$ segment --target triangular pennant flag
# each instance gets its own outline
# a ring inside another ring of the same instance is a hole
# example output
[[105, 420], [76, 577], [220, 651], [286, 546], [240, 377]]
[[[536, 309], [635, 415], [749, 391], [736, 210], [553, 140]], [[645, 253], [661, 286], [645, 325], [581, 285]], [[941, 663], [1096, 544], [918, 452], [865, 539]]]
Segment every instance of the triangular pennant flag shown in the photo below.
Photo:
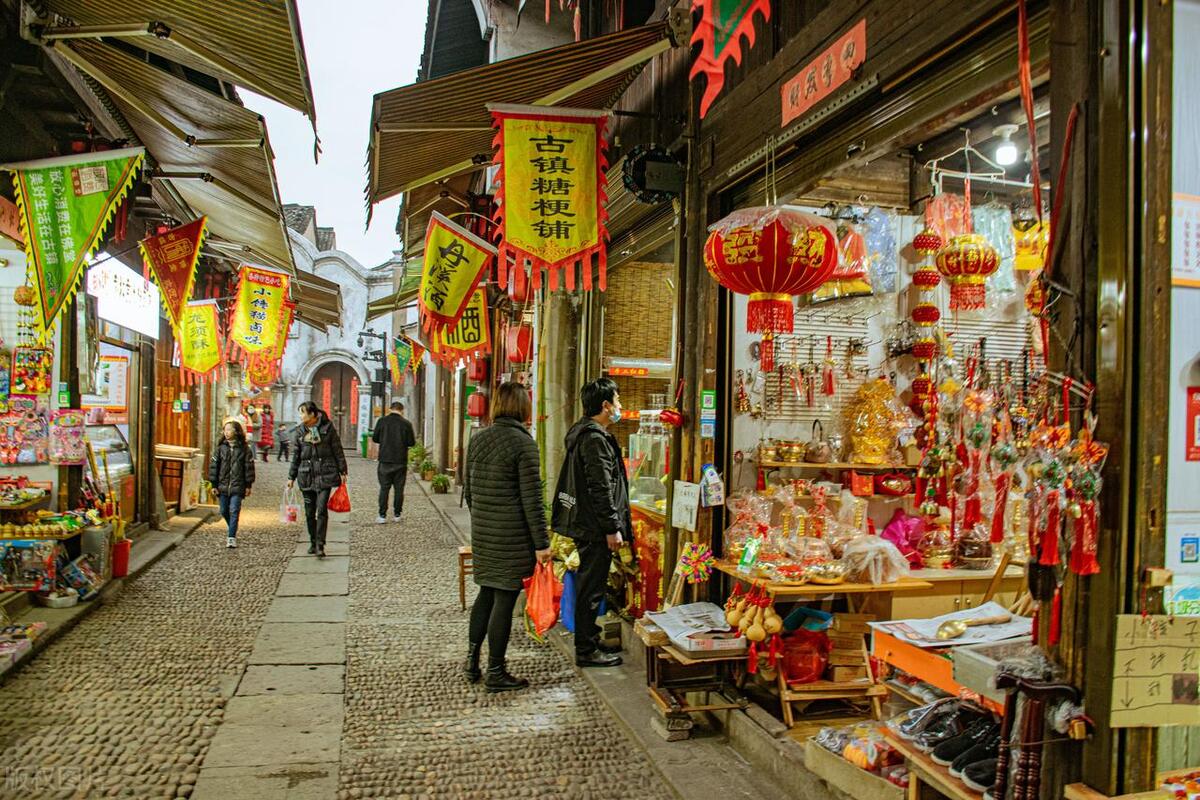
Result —
[[104, 232], [144, 162], [145, 150], [139, 147], [9, 164], [0, 167], [13, 172], [21, 232], [25, 240], [28, 271], [37, 296], [39, 335], [45, 339], [62, 309], [75, 293], [87, 259], [98, 245]]
[[180, 333], [178, 340], [181, 376], [190, 384], [212, 380], [224, 363], [218, 304], [214, 299], [186, 303], [182, 310]]
[[142, 240], [139, 245], [147, 269], [160, 289], [162, 302], [176, 336], [179, 335], [184, 305], [189, 301], [194, 283], [201, 244], [206, 232], [206, 217], [202, 217], [184, 225]]
[[474, 293], [469, 304], [453, 330], [434, 332], [431, 337], [431, 358], [446, 367], [451, 368], [470, 359], [491, 352], [486, 290], [479, 288]]
[[496, 252], [496, 248], [437, 212], [432, 213], [426, 234], [423, 266], [418, 294], [418, 299], [423, 329], [434, 332], [450, 330], [455, 326], [470, 302], [473, 293], [486, 273], [488, 264]]

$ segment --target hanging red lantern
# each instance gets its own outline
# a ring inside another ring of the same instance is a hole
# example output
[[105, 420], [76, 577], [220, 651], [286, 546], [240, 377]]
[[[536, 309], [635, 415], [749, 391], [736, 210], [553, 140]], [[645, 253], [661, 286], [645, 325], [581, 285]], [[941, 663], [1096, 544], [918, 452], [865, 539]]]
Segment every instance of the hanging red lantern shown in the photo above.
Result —
[[748, 295], [747, 331], [764, 335], [760, 351], [760, 366], [766, 372], [774, 369], [774, 334], [793, 332], [794, 315], [792, 297], [815, 290], [831, 276], [837, 264], [836, 238], [822, 218], [781, 207], [767, 206], [738, 210], [713, 225], [704, 250], [705, 265], [713, 279], [729, 290]]
[[938, 356], [940, 349], [935, 339], [923, 339], [916, 342], [913, 347], [912, 352], [913, 357], [919, 361], [924, 362], [930, 362]]
[[936, 305], [929, 303], [920, 303], [912, 310], [911, 315], [912, 320], [920, 327], [930, 327], [936, 324], [940, 319], [940, 312]]
[[515, 304], [523, 304], [529, 301], [529, 279], [524, 266], [509, 265], [509, 273], [511, 276], [508, 286], [508, 294], [511, 301]]
[[926, 228], [915, 236], [912, 245], [915, 251], [919, 254], [926, 257], [936, 254], [943, 247], [943, 241], [940, 235], [934, 229]]
[[934, 389], [933, 383], [930, 377], [926, 374], [922, 374], [912, 380], [911, 386], [911, 390], [914, 397], [919, 397], [923, 398], [933, 393]]
[[941, 280], [940, 273], [935, 269], [925, 266], [913, 274], [912, 279], [912, 284], [922, 291], [930, 291], [936, 288], [940, 284]]
[[477, 391], [470, 395], [467, 404], [467, 414], [474, 419], [481, 419], [486, 417], [488, 412], [488, 398], [486, 394]]
[[508, 361], [513, 364], [521, 364], [527, 362], [530, 356], [532, 340], [532, 329], [530, 325], [521, 324], [511, 326], [507, 329], [505, 339], [505, 348]]
[[985, 279], [997, 270], [999, 262], [998, 254], [985, 237], [979, 234], [969, 233], [956, 236], [936, 254], [936, 266], [950, 285], [950, 309], [955, 310], [976, 310], [984, 307], [986, 298]]
[[489, 360], [484, 357], [477, 357], [471, 361], [467, 369], [467, 379], [475, 383], [484, 383], [488, 380], [489, 368]]

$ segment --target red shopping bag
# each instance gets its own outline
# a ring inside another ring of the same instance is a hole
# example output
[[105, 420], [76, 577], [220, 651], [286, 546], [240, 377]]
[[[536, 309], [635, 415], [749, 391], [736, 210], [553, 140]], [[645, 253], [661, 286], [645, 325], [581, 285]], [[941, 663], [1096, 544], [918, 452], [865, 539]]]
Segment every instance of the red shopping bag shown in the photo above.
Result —
[[327, 506], [330, 511], [337, 512], [349, 512], [351, 508], [346, 484], [343, 483], [337, 487], [330, 497]]
[[543, 636], [557, 622], [562, 592], [562, 584], [556, 577], [550, 565], [538, 563], [532, 576], [523, 580], [525, 590], [527, 595], [526, 606], [526, 626], [531, 636], [540, 641]]

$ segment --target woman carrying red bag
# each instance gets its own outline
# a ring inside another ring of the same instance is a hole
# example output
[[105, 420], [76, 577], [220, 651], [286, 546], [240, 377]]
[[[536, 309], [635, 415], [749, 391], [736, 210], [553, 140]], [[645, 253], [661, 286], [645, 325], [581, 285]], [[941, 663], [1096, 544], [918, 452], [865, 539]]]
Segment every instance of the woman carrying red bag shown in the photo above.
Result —
[[464, 498], [471, 511], [471, 533], [474, 579], [480, 590], [471, 611], [468, 646], [464, 675], [471, 684], [481, 679], [480, 656], [485, 636], [488, 644], [488, 665], [485, 685], [488, 692], [514, 691], [529, 686], [526, 679], [514, 677], [506, 669], [505, 656], [511, 632], [513, 612], [525, 578], [533, 576], [536, 564], [549, 565], [550, 554], [538, 447], [527, 429], [532, 411], [528, 387], [515, 383], [504, 383], [498, 388], [492, 408], [492, 425], [473, 434], [466, 460]]
[[345, 484], [348, 471], [345, 457], [338, 433], [326, 414], [312, 401], [299, 405], [301, 422], [294, 435], [294, 458], [290, 465], [288, 488], [298, 482], [304, 499], [305, 515], [310, 542], [308, 553], [324, 559], [330, 495], [334, 488]]

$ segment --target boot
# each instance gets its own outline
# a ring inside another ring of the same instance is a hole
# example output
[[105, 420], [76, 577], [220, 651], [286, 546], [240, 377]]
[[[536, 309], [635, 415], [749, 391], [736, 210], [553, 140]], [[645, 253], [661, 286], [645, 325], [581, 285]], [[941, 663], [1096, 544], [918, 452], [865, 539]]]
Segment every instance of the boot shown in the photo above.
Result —
[[307, 551], [309, 555], [314, 555], [317, 550], [316, 543], [310, 540], [310, 545]]
[[528, 680], [515, 677], [507, 672], [505, 660], [489, 657], [489, 663], [485, 683], [486, 690], [490, 693], [514, 691], [526, 688], [529, 684]]
[[463, 674], [467, 681], [473, 684], [478, 682], [482, 678], [482, 673], [480, 667], [480, 659], [482, 644], [469, 642], [467, 657], [463, 669]]

